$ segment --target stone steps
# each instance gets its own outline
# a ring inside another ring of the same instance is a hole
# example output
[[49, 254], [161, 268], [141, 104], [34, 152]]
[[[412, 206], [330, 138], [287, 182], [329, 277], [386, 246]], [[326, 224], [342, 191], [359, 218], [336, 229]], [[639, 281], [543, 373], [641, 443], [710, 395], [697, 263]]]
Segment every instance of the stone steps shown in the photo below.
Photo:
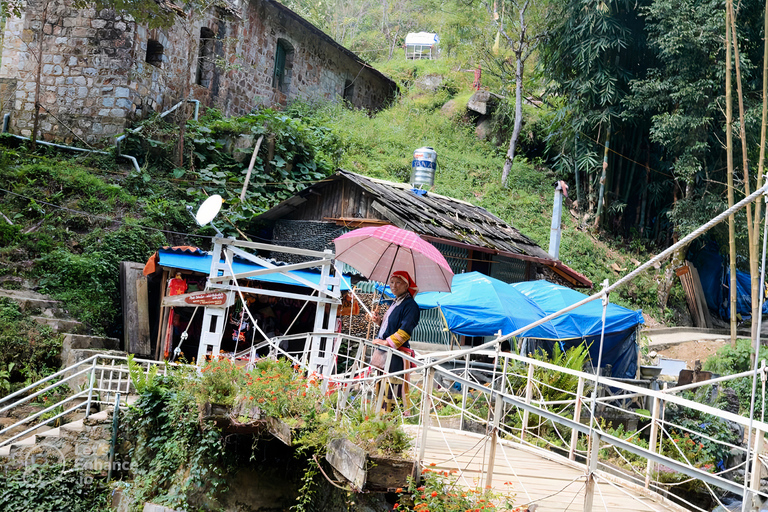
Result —
[[71, 458], [81, 465], [84, 459], [93, 460], [98, 459], [101, 464], [106, 464], [107, 460], [101, 460], [108, 452], [111, 435], [112, 412], [114, 408], [110, 407], [102, 411], [92, 414], [87, 418], [82, 418], [55, 428], [49, 428], [43, 431], [31, 434], [23, 439], [16, 440], [9, 444], [0, 448], [0, 459], [5, 467], [10, 469], [24, 467], [33, 457], [36, 462], [42, 458], [56, 462], [63, 463]]

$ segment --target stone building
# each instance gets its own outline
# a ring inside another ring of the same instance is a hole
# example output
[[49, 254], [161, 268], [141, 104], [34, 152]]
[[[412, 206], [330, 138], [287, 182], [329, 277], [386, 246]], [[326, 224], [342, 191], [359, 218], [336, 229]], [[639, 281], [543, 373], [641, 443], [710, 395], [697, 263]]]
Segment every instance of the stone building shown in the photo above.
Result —
[[0, 21], [0, 115], [10, 114], [9, 131], [29, 137], [33, 131], [36, 97], [39, 105], [39, 138], [69, 141], [80, 139], [92, 142], [120, 133], [132, 123], [154, 112], [163, 112], [185, 98], [222, 109], [225, 115], [240, 115], [259, 105], [284, 105], [292, 99], [346, 101], [356, 108], [380, 109], [392, 99], [397, 88], [395, 83], [285, 6], [271, 0], [233, 0], [216, 4], [203, 13], [179, 10], [172, 28], [150, 28], [112, 10], [75, 9], [69, 0], [27, 0], [23, 15]]

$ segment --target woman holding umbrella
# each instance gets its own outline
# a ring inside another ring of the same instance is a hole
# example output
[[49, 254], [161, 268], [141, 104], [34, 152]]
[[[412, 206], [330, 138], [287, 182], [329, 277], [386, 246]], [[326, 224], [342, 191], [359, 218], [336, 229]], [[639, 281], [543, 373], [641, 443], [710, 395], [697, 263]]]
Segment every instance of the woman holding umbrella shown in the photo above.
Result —
[[[373, 340], [373, 344], [391, 347], [412, 357], [414, 353], [410, 348], [409, 340], [419, 320], [419, 308], [413, 297], [418, 292], [418, 288], [407, 271], [394, 271], [391, 276], [388, 283], [391, 291], [396, 297], [394, 302], [387, 311], [382, 319], [377, 312], [372, 315], [372, 319], [376, 324], [381, 324], [377, 339]], [[387, 372], [389, 373], [401, 371], [404, 367], [404, 360], [400, 357], [393, 355]], [[386, 358], [386, 351], [376, 350], [372, 358], [372, 364], [383, 369], [383, 365]], [[404, 386], [402, 390], [402, 398], [406, 401], [408, 389]], [[379, 365], [374, 363], [378, 359]]]

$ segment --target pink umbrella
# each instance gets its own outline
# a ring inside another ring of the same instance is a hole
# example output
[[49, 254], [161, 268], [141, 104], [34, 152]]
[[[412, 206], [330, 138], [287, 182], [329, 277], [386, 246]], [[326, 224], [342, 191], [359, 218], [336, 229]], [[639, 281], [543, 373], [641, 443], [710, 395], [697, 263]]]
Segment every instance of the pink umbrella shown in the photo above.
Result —
[[404, 270], [410, 274], [421, 291], [450, 291], [453, 272], [445, 259], [435, 247], [412, 232], [389, 225], [384, 226], [359, 228], [334, 239], [336, 251], [336, 260], [349, 264], [371, 280], [386, 283], [393, 271]]

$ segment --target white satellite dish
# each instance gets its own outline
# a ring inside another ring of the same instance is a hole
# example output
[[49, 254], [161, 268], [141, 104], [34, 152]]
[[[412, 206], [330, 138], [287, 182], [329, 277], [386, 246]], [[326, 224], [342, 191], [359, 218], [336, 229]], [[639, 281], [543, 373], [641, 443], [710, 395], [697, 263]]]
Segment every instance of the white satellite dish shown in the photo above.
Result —
[[223, 199], [219, 194], [213, 195], [207, 198], [199, 208], [195, 217], [196, 222], [201, 226], [203, 226], [211, 222], [216, 216], [222, 207]]

